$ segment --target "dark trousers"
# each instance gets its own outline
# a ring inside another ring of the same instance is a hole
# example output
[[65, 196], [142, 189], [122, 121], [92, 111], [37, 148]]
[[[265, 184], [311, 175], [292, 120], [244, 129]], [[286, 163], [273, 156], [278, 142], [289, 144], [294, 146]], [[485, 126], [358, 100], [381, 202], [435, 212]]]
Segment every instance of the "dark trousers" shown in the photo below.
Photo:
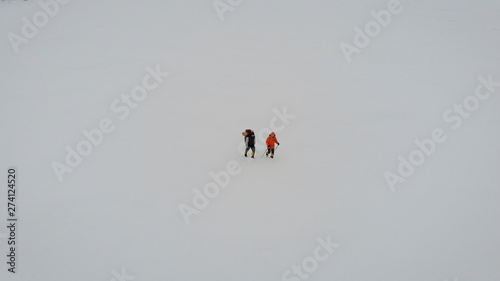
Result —
[[255, 153], [255, 146], [248, 146], [245, 150], [245, 155], [251, 148], [252, 150], [252, 152]]
[[275, 149], [274, 148], [272, 149], [268, 148], [267, 154], [271, 154], [269, 153], [274, 154]]

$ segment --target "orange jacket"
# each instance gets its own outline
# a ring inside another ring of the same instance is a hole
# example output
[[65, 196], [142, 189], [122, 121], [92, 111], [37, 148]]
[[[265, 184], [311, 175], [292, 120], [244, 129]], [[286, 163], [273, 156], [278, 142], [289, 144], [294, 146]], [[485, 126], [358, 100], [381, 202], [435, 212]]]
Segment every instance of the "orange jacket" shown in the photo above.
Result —
[[273, 133], [271, 133], [267, 139], [266, 142], [268, 148], [273, 149], [275, 148], [275, 144], [278, 144], [279, 146], [279, 143], [277, 139], [275, 134]]

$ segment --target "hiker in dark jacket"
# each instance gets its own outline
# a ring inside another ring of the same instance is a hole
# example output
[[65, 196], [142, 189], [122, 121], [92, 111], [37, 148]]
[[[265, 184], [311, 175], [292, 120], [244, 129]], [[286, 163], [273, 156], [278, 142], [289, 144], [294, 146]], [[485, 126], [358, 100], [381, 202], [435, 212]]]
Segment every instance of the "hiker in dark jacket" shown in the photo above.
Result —
[[246, 146], [245, 152], [244, 156], [247, 157], [247, 153], [251, 148], [252, 150], [252, 154], [251, 158], [254, 158], [255, 152], [255, 134], [253, 130], [249, 129], [246, 130], [246, 131], [241, 134], [243, 134]]

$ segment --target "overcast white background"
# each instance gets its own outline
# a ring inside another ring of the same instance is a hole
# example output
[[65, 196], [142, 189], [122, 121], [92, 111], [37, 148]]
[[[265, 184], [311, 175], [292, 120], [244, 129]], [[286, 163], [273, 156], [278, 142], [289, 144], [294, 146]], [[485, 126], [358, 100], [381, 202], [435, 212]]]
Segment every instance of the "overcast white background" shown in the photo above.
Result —
[[[340, 47], [343, 42], [354, 45], [355, 27], [364, 28], [373, 18], [369, 11], [387, 9], [388, 0], [244, 1], [219, 17], [211, 1], [119, 0], [74, 0], [60, 7], [59, 12], [15, 53], [7, 34], [22, 35], [23, 17], [31, 21], [34, 14], [42, 10], [37, 1], [0, 1], [0, 232], [0, 280], [109, 281], [123, 268], [138, 281], [183, 281], [282, 280], [283, 273], [313, 254], [318, 238], [328, 238], [341, 245], [307, 277], [313, 281], [444, 281], [491, 281], [500, 280], [500, 130], [500, 86], [455, 131], [442, 115], [474, 93], [480, 76], [500, 81], [500, 2], [492, 0], [442, 0], [400, 1], [402, 9], [349, 64]], [[258, 149], [253, 162], [243, 157], [241, 132], [249, 127], [259, 133], [283, 109], [296, 116], [276, 135], [281, 144], [274, 159], [260, 158], [264, 150]], [[66, 146], [74, 147], [85, 138], [81, 130], [97, 129], [102, 118], [110, 118], [116, 128], [60, 183], [51, 165], [55, 162], [65, 164]], [[430, 138], [434, 129], [441, 127], [448, 137], [393, 193], [383, 175], [388, 171], [398, 174], [399, 156], [406, 158], [416, 149], [415, 140]], [[200, 190], [212, 180], [208, 173], [222, 171], [230, 161], [236, 161], [242, 171], [186, 225], [178, 205], [192, 204], [194, 187]], [[113, 101], [142, 83], [147, 66], [171, 73], [124, 121], [110, 109]], [[7, 167], [18, 166], [17, 274], [7, 272], [7, 200]]]

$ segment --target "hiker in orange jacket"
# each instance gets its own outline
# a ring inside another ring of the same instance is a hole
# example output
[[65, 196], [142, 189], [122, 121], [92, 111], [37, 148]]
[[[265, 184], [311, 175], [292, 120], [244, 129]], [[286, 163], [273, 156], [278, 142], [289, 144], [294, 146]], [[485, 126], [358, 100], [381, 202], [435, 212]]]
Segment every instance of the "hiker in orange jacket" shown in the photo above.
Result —
[[279, 143], [274, 132], [272, 132], [268, 137], [266, 141], [267, 147], [268, 149], [266, 153], [266, 157], [270, 154], [271, 154], [271, 158], [274, 158], [275, 146], [275, 144], [279, 145]]

